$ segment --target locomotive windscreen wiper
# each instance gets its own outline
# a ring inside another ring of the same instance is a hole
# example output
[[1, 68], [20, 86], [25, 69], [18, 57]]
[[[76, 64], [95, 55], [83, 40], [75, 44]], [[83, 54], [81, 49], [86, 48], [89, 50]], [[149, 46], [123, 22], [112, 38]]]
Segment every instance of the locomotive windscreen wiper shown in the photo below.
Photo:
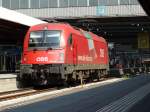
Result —
[[47, 50], [53, 50], [53, 48], [52, 47], [48, 47]]
[[37, 51], [37, 48], [34, 48], [33, 51]]

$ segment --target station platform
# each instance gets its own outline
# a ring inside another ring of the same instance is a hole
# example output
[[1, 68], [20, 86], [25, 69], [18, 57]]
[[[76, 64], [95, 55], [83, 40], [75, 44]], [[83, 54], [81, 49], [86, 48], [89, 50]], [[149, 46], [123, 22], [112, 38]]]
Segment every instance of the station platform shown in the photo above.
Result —
[[15, 90], [17, 90], [16, 81], [16, 79], [17, 73], [1, 73], [0, 76], [0, 92], [10, 91]]
[[17, 74], [18, 73], [10, 73], [6, 74], [0, 74], [0, 80], [3, 79], [12, 79], [16, 78]]

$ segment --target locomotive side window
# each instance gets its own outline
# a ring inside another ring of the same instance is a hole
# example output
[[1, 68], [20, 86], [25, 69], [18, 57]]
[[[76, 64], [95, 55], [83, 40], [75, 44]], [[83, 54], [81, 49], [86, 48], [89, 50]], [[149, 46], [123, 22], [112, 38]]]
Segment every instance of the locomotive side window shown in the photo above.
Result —
[[53, 48], [58, 48], [60, 45], [60, 41], [61, 31], [50, 30], [46, 31], [48, 30], [44, 31], [34, 31], [30, 33], [29, 46], [30, 47], [35, 47], [50, 48], [48, 47]]
[[68, 39], [68, 45], [71, 46], [73, 42], [72, 34], [70, 34], [70, 37]]

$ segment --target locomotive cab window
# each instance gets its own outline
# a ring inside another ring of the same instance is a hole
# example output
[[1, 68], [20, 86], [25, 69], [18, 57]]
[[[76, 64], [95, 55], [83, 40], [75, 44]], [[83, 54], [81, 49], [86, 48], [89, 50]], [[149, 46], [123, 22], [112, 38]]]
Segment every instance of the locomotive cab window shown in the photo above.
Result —
[[47, 31], [34, 31], [30, 33], [29, 46], [30, 47], [40, 47], [44, 48], [42, 47], [47, 48], [59, 48], [60, 46], [60, 41], [61, 31], [47, 30], [49, 31], [45, 30]]
[[60, 41], [60, 31], [45, 31], [45, 39], [44, 43], [46, 46], [55, 47], [59, 47]]
[[32, 47], [33, 43], [35, 45], [42, 43], [43, 34], [42, 31], [37, 31], [35, 32], [31, 32], [30, 34], [30, 38], [29, 42]]

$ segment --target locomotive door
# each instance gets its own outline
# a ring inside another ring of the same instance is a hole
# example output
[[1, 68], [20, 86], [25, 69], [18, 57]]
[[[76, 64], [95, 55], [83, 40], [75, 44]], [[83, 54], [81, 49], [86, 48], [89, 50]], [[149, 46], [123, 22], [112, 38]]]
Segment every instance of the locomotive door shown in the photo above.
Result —
[[68, 44], [67, 57], [67, 62], [71, 64], [76, 64], [77, 58], [76, 57], [76, 52], [77, 54], [76, 50], [77, 51], [76, 41], [75, 40], [75, 36], [72, 34], [71, 34], [68, 40]]
[[72, 35], [73, 41], [73, 64], [77, 64], [77, 45], [76, 36], [74, 35]]

